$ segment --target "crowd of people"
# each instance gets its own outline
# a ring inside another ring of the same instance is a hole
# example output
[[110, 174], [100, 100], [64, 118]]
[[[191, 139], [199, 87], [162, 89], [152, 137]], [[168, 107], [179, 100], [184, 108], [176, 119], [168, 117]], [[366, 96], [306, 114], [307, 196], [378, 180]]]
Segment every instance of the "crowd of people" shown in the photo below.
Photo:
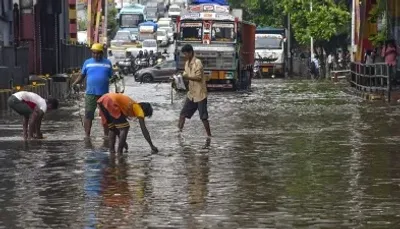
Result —
[[[152, 142], [149, 132], [146, 127], [145, 118], [151, 117], [153, 113], [153, 109], [151, 104], [146, 102], [138, 102], [126, 95], [119, 93], [109, 93], [109, 81], [113, 74], [113, 66], [110, 60], [104, 57], [104, 52], [103, 45], [97, 43], [92, 45], [91, 49], [92, 53], [92, 58], [87, 59], [84, 63], [80, 75], [72, 85], [73, 89], [84, 80], [86, 80], [85, 103], [85, 117], [84, 124], [85, 134], [88, 139], [91, 135], [92, 123], [95, 117], [96, 108], [99, 108], [104, 135], [109, 141], [110, 153], [116, 153], [121, 154], [128, 149], [127, 138], [130, 126], [128, 120], [131, 118], [137, 118], [141, 128], [142, 134], [150, 146], [153, 153], [157, 153], [158, 149]], [[186, 119], [190, 119], [196, 111], [198, 111], [208, 137], [212, 137], [208, 120], [206, 77], [205, 79], [204, 75], [203, 66], [201, 60], [195, 57], [193, 47], [187, 43], [181, 50], [186, 59], [185, 67], [182, 76], [189, 81], [189, 87], [187, 97], [184, 105], [181, 111], [178, 125], [179, 131], [183, 130]], [[36, 139], [42, 139], [43, 135], [41, 131], [41, 122], [45, 112], [58, 108], [58, 100], [54, 99], [45, 99], [32, 92], [24, 91], [20, 91], [10, 96], [8, 103], [9, 107], [23, 117], [23, 136], [25, 140]], [[115, 148], [117, 137], [119, 140], [116, 150]]]

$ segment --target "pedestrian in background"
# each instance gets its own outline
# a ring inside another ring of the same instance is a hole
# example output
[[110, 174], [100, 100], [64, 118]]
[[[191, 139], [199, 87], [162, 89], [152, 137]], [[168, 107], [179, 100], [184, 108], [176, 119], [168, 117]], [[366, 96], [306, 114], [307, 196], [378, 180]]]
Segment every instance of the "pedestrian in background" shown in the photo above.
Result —
[[[90, 137], [92, 125], [97, 105], [97, 100], [103, 95], [109, 92], [109, 81], [113, 74], [112, 63], [108, 59], [103, 56], [103, 52], [104, 48], [102, 44], [98, 43], [94, 43], [91, 48], [92, 54], [92, 58], [86, 60], [83, 65], [81, 72], [81, 74], [72, 85], [74, 87], [84, 79], [86, 78], [85, 108], [85, 117], [84, 126], [86, 137]], [[103, 126], [104, 136], [107, 137], [108, 135], [108, 130], [107, 126]]]
[[185, 123], [185, 118], [190, 119], [197, 110], [199, 111], [200, 119], [201, 119], [205, 129], [208, 136], [211, 137], [210, 125], [208, 120], [207, 99], [207, 93], [206, 78], [203, 73], [203, 66], [201, 60], [195, 57], [193, 47], [189, 44], [185, 44], [181, 50], [184, 55], [186, 60], [185, 65], [185, 69], [182, 75], [184, 79], [189, 80], [189, 88], [186, 100], [184, 106], [181, 111], [180, 116], [179, 122], [178, 126], [180, 131], [182, 131]]

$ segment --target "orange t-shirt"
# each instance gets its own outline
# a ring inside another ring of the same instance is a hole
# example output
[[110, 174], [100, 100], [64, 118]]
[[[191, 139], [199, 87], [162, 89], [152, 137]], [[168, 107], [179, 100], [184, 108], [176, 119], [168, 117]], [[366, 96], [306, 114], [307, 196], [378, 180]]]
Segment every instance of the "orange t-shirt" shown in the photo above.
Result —
[[144, 118], [144, 114], [143, 110], [140, 105], [129, 97], [123, 94], [117, 93], [108, 93], [99, 98], [97, 102], [102, 104], [107, 111], [109, 112], [112, 117], [116, 118], [116, 119], [120, 117], [121, 113], [126, 116], [129, 117], [133, 117]]

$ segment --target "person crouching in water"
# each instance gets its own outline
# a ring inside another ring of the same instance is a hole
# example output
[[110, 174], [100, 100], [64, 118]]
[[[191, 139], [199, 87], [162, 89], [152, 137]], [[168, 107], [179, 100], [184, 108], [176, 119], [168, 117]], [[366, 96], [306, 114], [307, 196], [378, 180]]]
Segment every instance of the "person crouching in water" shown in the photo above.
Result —
[[41, 124], [44, 114], [48, 111], [58, 108], [58, 100], [50, 98], [51, 99], [44, 99], [36, 93], [25, 91], [21, 91], [13, 94], [9, 97], [8, 102], [8, 106], [13, 110], [23, 117], [23, 134], [24, 140], [32, 139], [33, 138], [40, 139], [44, 138], [41, 132]]
[[126, 141], [130, 126], [127, 118], [132, 117], [136, 117], [138, 120], [144, 137], [149, 144], [153, 153], [157, 153], [158, 149], [153, 145], [150, 135], [146, 127], [144, 119], [146, 117], [151, 117], [153, 112], [151, 104], [147, 103], [138, 103], [127, 96], [123, 94], [115, 93], [107, 93], [98, 99], [97, 102], [100, 111], [100, 115], [102, 120], [103, 125], [107, 125], [109, 129], [109, 139], [110, 153], [115, 153], [116, 136], [120, 137], [116, 153], [122, 154], [125, 147], [127, 150], [127, 145]]

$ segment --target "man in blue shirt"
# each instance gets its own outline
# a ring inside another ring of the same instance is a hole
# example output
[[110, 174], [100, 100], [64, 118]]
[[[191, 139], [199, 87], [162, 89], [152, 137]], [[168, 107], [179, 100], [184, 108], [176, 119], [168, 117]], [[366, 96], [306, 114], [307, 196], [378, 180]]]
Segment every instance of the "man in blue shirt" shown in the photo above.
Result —
[[[109, 93], [109, 81], [113, 74], [112, 70], [112, 63], [108, 59], [103, 57], [103, 45], [98, 43], [94, 43], [91, 48], [92, 52], [92, 58], [86, 60], [82, 67], [81, 74], [72, 85], [74, 87], [76, 83], [80, 83], [86, 76], [86, 84], [85, 107], [85, 118], [84, 125], [86, 137], [90, 137], [92, 123], [96, 109], [97, 105], [97, 100], [103, 95]], [[108, 126], [103, 126], [105, 136], [108, 136]]]

